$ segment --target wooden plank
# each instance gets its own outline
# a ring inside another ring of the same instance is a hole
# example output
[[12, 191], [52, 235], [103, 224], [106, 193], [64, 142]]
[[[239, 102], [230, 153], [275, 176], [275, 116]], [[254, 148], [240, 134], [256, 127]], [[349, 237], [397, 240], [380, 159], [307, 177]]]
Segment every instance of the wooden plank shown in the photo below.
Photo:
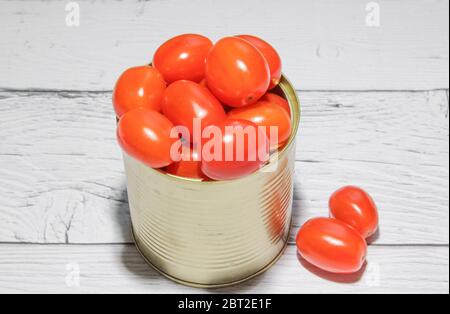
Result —
[[248, 282], [235, 287], [215, 290], [194, 289], [175, 284], [159, 275], [144, 262], [132, 245], [101, 246], [72, 246], [0, 245], [0, 293], [188, 293], [215, 293], [219, 292], [242, 293], [449, 293], [449, 247], [370, 247], [368, 262], [365, 271], [353, 276], [335, 276], [323, 273], [306, 264], [299, 261], [294, 247], [290, 246], [280, 261], [266, 273]]
[[268, 0], [192, 0], [188, 2], [181, 0], [149, 1], [76, 1], [80, 7], [80, 27], [70, 27], [66, 25], [66, 2], [56, 1], [1, 1], [0, 17], [0, 88], [15, 89], [111, 90], [116, 79], [122, 70], [130, 66], [150, 62], [155, 49], [165, 40], [180, 33], [191, 32], [203, 33], [215, 40], [221, 37], [241, 33], [251, 33], [264, 37], [275, 46], [283, 57], [285, 71], [298, 89], [321, 90], [420, 90], [449, 88], [449, 43], [448, 0], [402, 0], [398, 1], [378, 0], [380, 11], [380, 27], [369, 27], [366, 22], [367, 16], [375, 12], [367, 7], [369, 1], [351, 0], [344, 1], [322, 0], [309, 1], [287, 0], [280, 2]]
[[298, 139], [297, 159], [299, 160], [297, 176], [297, 212], [300, 218], [295, 221], [301, 223], [306, 219], [320, 214], [327, 215], [327, 197], [342, 185], [353, 184], [366, 188], [375, 198], [380, 208], [381, 218], [381, 227], [380, 242], [385, 243], [395, 239], [394, 243], [448, 243], [449, 199], [449, 143], [448, 100], [444, 92], [427, 92], [423, 93], [299, 93], [303, 108], [302, 126]]
[[[449, 168], [448, 101], [445, 92], [341, 93], [306, 92], [299, 94], [304, 108], [298, 143], [293, 235], [301, 224], [310, 217], [327, 214], [327, 199], [333, 190], [344, 184], [358, 184], [368, 189], [379, 203], [381, 214], [381, 232], [377, 244], [448, 244], [449, 234]], [[108, 93], [14, 93], [2, 92], [0, 99], [0, 242], [67, 243], [131, 243], [129, 212], [121, 154], [115, 139], [115, 122]]]

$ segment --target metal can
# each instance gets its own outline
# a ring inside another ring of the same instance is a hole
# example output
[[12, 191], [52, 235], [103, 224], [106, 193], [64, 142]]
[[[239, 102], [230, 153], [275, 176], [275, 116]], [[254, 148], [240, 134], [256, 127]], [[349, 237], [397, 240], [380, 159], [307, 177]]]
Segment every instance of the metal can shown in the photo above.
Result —
[[282, 255], [287, 245], [292, 219], [293, 185], [295, 162], [295, 142], [300, 120], [300, 107], [295, 90], [284, 75], [276, 92], [287, 99], [291, 108], [293, 130], [289, 141], [278, 155], [271, 159], [270, 163], [254, 174], [238, 180], [216, 182], [202, 181], [176, 177], [151, 168], [124, 153], [124, 159], [133, 232], [136, 246], [147, 262], [163, 275], [179, 283], [190, 286], [212, 288], [233, 285], [254, 277], [270, 268]]

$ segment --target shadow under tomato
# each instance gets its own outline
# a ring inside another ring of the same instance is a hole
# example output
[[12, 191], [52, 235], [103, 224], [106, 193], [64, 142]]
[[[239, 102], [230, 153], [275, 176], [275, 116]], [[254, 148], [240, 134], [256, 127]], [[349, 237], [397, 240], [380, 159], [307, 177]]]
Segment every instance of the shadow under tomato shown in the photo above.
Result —
[[367, 244], [370, 245], [376, 242], [380, 237], [381, 233], [380, 229], [379, 227], [375, 234], [374, 233], [371, 237], [367, 238]]
[[365, 262], [361, 270], [356, 273], [350, 274], [336, 274], [325, 271], [313, 265], [300, 256], [297, 252], [297, 257], [300, 263], [306, 270], [315, 275], [319, 277], [328, 281], [337, 282], [335, 283], [351, 284], [359, 282], [364, 274], [366, 270], [367, 266], [367, 262]]

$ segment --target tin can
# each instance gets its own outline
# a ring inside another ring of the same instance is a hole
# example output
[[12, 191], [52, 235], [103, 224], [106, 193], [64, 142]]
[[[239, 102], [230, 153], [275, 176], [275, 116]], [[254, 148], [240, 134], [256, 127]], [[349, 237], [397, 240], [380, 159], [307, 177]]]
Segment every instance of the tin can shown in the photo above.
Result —
[[293, 130], [289, 141], [280, 153], [272, 159], [269, 164], [250, 176], [238, 180], [215, 182], [206, 182], [176, 177], [154, 169], [125, 154], [124, 159], [133, 233], [136, 246], [147, 262], [163, 275], [177, 282], [190, 286], [212, 288], [233, 285], [257, 276], [272, 266], [282, 255], [287, 245], [292, 219], [293, 183], [295, 164], [295, 141], [300, 119], [300, 107], [295, 90], [286, 78], [283, 77], [276, 92], [287, 99], [291, 108]]

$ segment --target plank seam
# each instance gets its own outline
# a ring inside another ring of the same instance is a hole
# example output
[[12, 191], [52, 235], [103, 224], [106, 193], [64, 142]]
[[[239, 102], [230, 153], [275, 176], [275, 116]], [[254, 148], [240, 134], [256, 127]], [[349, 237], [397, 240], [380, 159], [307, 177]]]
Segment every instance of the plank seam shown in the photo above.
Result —
[[[22, 242], [0, 242], [0, 246], [24, 245], [37, 246], [56, 246], [67, 247], [74, 246], [72, 247], [79, 246], [132, 246], [135, 244], [131, 242], [127, 242], [119, 243], [121, 242], [101, 243], [44, 243]], [[376, 244], [371, 244], [368, 246], [373, 247], [400, 248], [450, 248], [450, 244], [426, 244], [428, 243], [422, 244], [378, 244], [374, 243]], [[295, 242], [289, 242], [287, 246], [295, 246]]]
[[[436, 92], [449, 92], [449, 88], [438, 88], [434, 89], [360, 89], [362, 90], [342, 89], [331, 90], [325, 89], [294, 89], [298, 93], [305, 92], [309, 92], [340, 93], [338, 92], [347, 93], [367, 93], [371, 92], [390, 93], [402, 93], [408, 92], [413, 93]], [[18, 89], [0, 88], [0, 93], [48, 93], [55, 94], [62, 93], [85, 94], [108, 94], [112, 93], [112, 90], [75, 90], [53, 89]]]

